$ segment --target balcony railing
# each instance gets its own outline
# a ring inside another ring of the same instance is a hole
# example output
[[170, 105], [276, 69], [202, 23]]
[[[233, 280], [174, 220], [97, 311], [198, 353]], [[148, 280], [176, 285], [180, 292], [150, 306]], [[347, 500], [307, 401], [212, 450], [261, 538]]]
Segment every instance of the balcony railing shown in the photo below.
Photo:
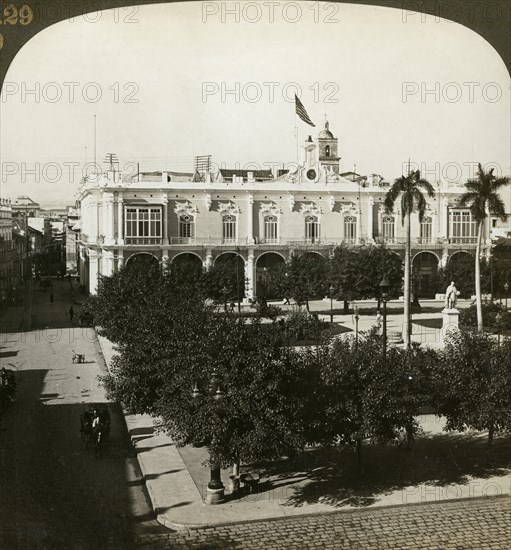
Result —
[[172, 245], [196, 245], [197, 241], [195, 237], [171, 237], [169, 240], [169, 244]]
[[450, 237], [449, 239], [449, 243], [452, 244], [473, 244], [473, 245], [477, 244], [477, 238], [478, 237], [475, 236], [471, 237]]
[[125, 243], [129, 245], [155, 245], [161, 244], [163, 238], [159, 237], [125, 237]]

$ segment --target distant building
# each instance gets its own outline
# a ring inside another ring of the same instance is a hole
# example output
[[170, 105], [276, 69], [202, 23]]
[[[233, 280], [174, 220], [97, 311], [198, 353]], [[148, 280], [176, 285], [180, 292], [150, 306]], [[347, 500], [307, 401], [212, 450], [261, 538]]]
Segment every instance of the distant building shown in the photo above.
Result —
[[69, 206], [67, 209], [67, 219], [65, 225], [65, 241], [66, 273], [74, 275], [78, 274], [78, 257], [77, 252], [78, 242], [78, 238], [80, 230], [80, 222], [79, 213], [76, 207]]
[[34, 217], [38, 216], [40, 210], [40, 205], [27, 196], [19, 196], [16, 200], [12, 202], [12, 217], [16, 218], [24, 216]]
[[[353, 172], [339, 172], [340, 150], [338, 141], [327, 123], [315, 141], [310, 135], [303, 145], [303, 159], [299, 166], [273, 174], [269, 171], [212, 170], [209, 160], [193, 173], [160, 172], [142, 173], [126, 178], [112, 168], [94, 180], [86, 179], [79, 185], [78, 198], [80, 207], [79, 264], [80, 281], [94, 293], [100, 276], [110, 275], [136, 257], [171, 265], [184, 259], [190, 259], [207, 268], [224, 255], [238, 255], [243, 259], [248, 297], [253, 297], [261, 290], [266, 268], [286, 262], [293, 252], [317, 254], [327, 257], [335, 246], [343, 243], [351, 246], [381, 244], [403, 257], [405, 238], [399, 203], [391, 214], [382, 205], [390, 184], [377, 172], [366, 176]], [[443, 182], [432, 182], [436, 190], [434, 198], [428, 199], [425, 218], [421, 223], [416, 212], [412, 216], [412, 261], [419, 278], [419, 295], [428, 295], [435, 270], [460, 254], [473, 256], [476, 245], [476, 226], [469, 209], [460, 207], [459, 199], [466, 187]], [[510, 218], [504, 223], [490, 217], [484, 227], [484, 254], [491, 255], [491, 237], [511, 231]], [[510, 215], [509, 194], [505, 194], [506, 210]]]

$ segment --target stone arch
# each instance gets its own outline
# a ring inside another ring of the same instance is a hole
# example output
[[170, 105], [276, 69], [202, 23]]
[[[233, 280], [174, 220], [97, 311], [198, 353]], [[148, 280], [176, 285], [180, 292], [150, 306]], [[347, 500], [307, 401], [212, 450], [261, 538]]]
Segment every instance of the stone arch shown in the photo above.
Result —
[[428, 251], [420, 251], [412, 258], [412, 293], [418, 298], [435, 298], [435, 278], [440, 260], [438, 256], [434, 252]]
[[322, 258], [322, 260], [325, 260], [326, 262], [326, 257], [320, 252], [316, 250], [308, 250], [298, 255], [302, 256], [313, 255], [316, 255]]
[[180, 252], [174, 256], [173, 257], [171, 261], [171, 265], [175, 260], [182, 261], [184, 260], [184, 258], [194, 261], [197, 259], [202, 263], [200, 264], [204, 263], [202, 257], [197, 253], [192, 251], [188, 251], [186, 252]]
[[[232, 251], [228, 251], [222, 252], [215, 257], [214, 264], [218, 262], [222, 263], [223, 262], [229, 261], [233, 261], [233, 257], [237, 256], [238, 257], [242, 260], [244, 261], [242, 254], [231, 250]], [[231, 257], [230, 259], [228, 258]]]
[[193, 252], [181, 252], [172, 258], [172, 261], [170, 265], [170, 271], [174, 274], [182, 277], [186, 279], [197, 279], [203, 273], [203, 262], [200, 256]]
[[460, 294], [460, 298], [469, 298], [475, 292], [474, 283], [474, 272], [475, 268], [474, 263], [474, 255], [465, 250], [457, 250], [449, 256], [447, 263], [444, 269], [448, 280], [454, 282]]
[[459, 250], [454, 252], [449, 256], [447, 264], [454, 260], [456, 262], [474, 261], [474, 255], [467, 251], [463, 250]]
[[133, 254], [126, 259], [125, 264], [126, 269], [145, 269], [158, 266], [160, 265], [160, 261], [154, 254], [147, 252], [138, 252]]
[[281, 297], [278, 294], [277, 289], [272, 281], [272, 272], [280, 266], [285, 266], [285, 258], [280, 252], [269, 251], [261, 254], [256, 261], [256, 271], [255, 284], [256, 296], [268, 299], [276, 299]]

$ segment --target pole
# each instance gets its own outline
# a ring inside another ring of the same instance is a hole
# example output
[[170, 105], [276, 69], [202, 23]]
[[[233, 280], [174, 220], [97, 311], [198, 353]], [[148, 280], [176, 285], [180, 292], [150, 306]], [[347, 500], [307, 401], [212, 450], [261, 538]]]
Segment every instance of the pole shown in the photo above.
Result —
[[333, 325], [333, 297], [331, 293], [330, 300], [330, 323], [332, 327]]
[[383, 303], [383, 358], [386, 359], [387, 337], [387, 315], [386, 304], [387, 302], [384, 298]]
[[94, 170], [96, 170], [96, 142], [97, 144], [96, 137], [96, 115], [94, 115]]
[[355, 315], [355, 342], [357, 348], [358, 346], [358, 325], [359, 319], [358, 310]]

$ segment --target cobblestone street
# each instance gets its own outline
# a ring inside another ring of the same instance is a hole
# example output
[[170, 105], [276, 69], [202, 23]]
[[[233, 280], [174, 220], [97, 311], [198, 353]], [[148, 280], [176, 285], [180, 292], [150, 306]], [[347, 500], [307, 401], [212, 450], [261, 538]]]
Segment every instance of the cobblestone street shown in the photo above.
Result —
[[136, 546], [141, 548], [204, 549], [314, 549], [436, 549], [440, 550], [497, 549], [507, 549], [511, 547], [511, 503], [508, 496], [446, 503], [437, 503], [324, 515], [199, 529], [176, 533], [145, 535], [137, 538]]

